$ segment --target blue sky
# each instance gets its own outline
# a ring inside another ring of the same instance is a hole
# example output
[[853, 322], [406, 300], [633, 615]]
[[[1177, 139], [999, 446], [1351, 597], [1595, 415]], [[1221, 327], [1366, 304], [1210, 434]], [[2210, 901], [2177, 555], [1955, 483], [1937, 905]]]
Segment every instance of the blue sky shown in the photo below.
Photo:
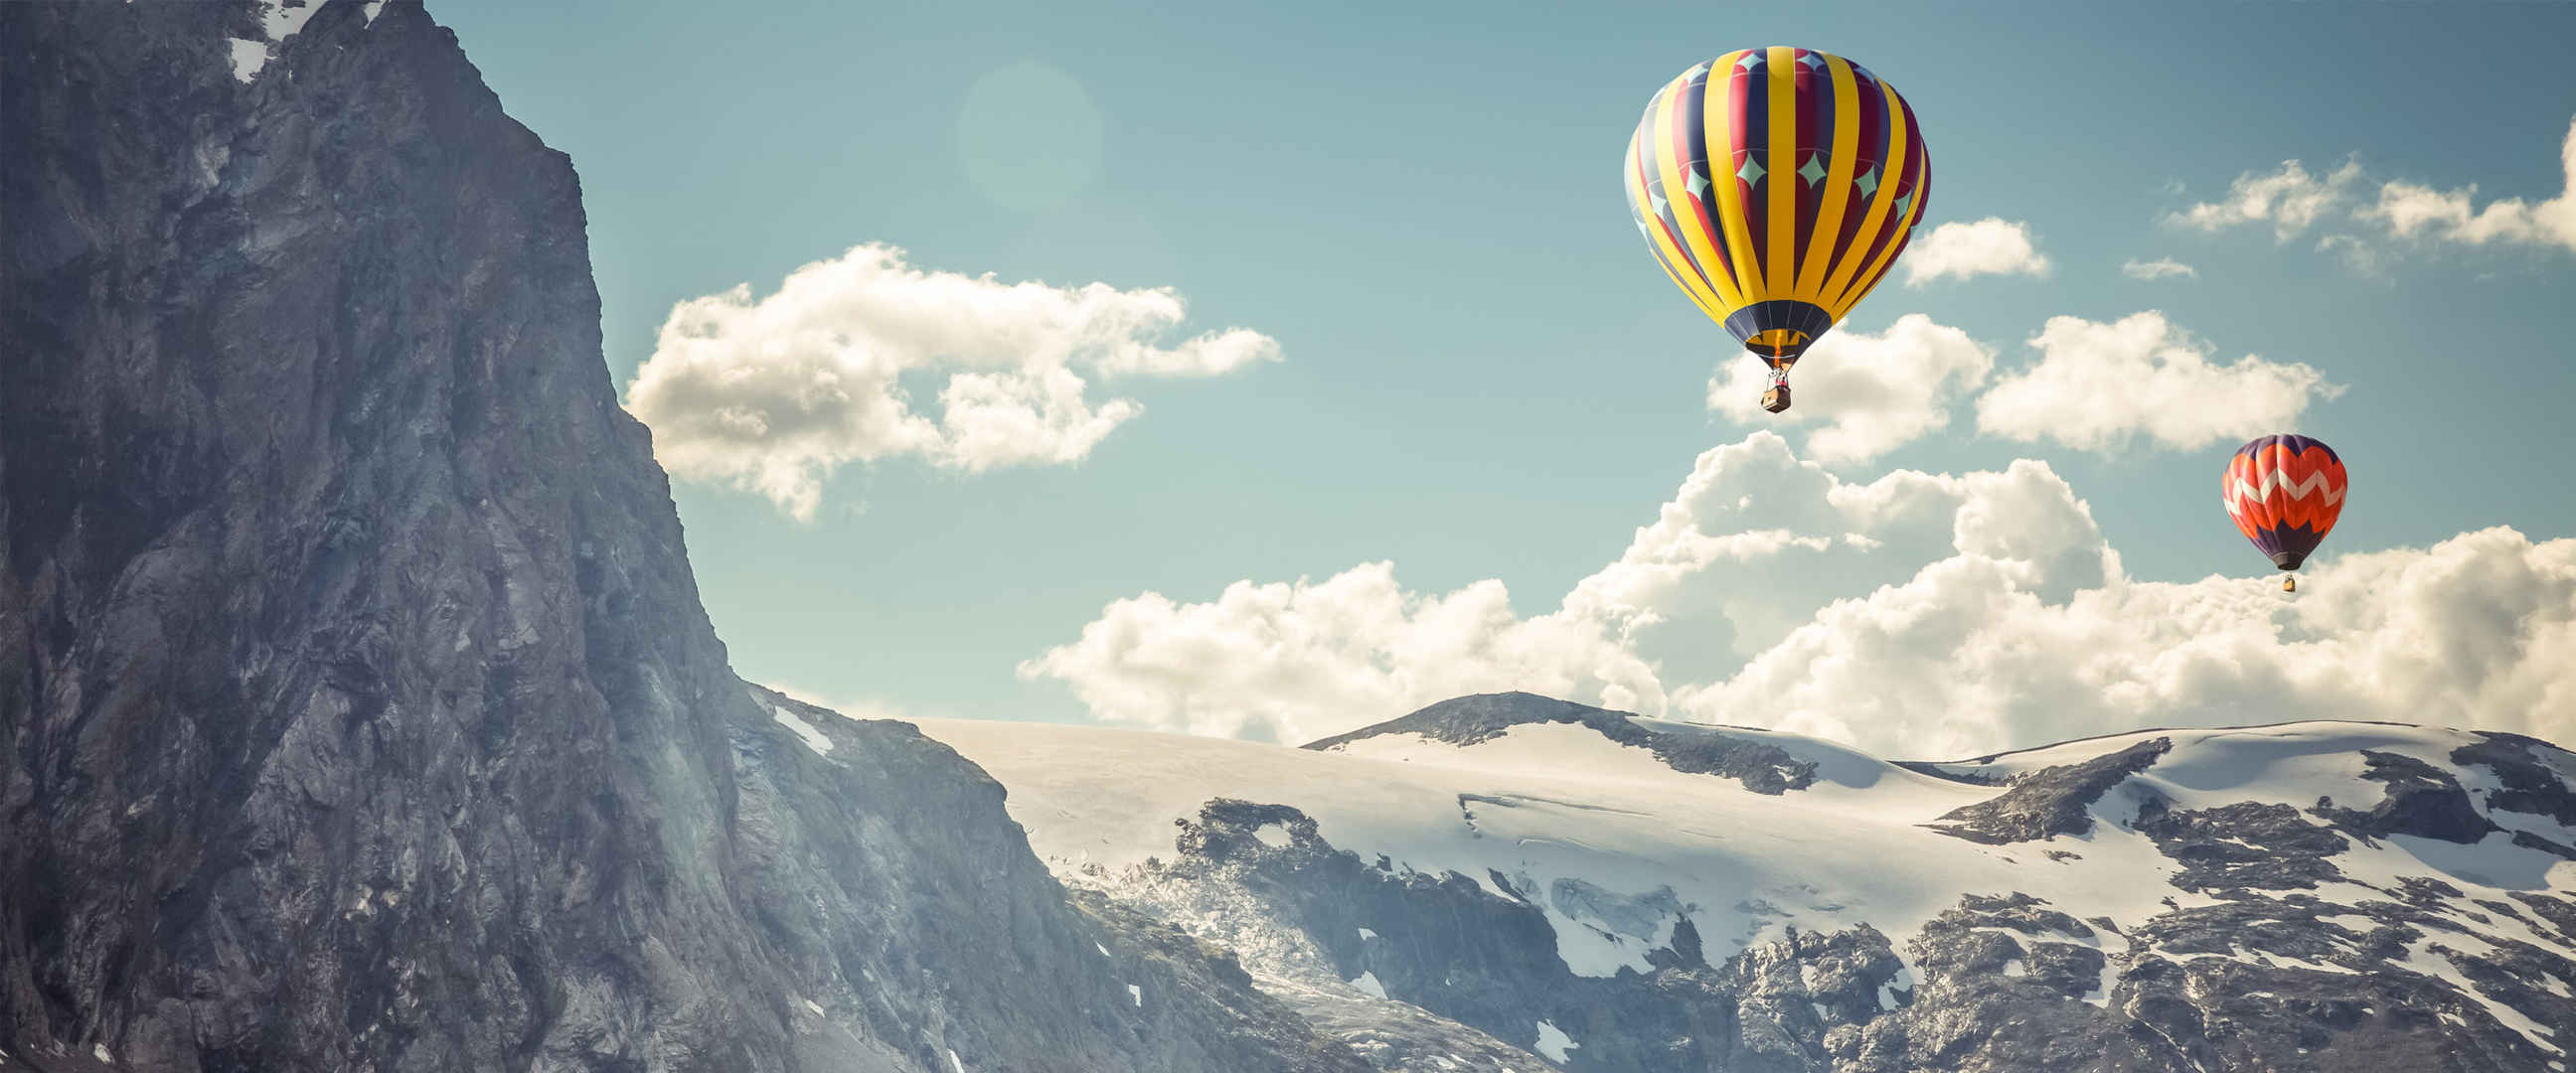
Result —
[[[2022, 225], [2049, 270], [1881, 286], [1837, 332], [1877, 334], [1908, 313], [1963, 332], [1991, 351], [1993, 383], [2039, 359], [2027, 342], [2054, 316], [2106, 323], [2153, 309], [2216, 360], [2308, 365], [2342, 392], [2305, 398], [2296, 427], [2340, 448], [2354, 472], [2353, 502], [2323, 555], [2432, 546], [2465, 532], [2508, 525], [2538, 543], [2576, 534], [2576, 497], [2565, 494], [2576, 250], [2540, 237], [2468, 241], [2434, 223], [2400, 234], [2363, 214], [2390, 182], [2537, 203], [2557, 196], [2576, 87], [2562, 72], [2576, 6], [1811, 4], [1775, 11], [1674, 7], [1311, 4], [1277, 8], [1041, 5], [511, 3], [433, 2], [512, 114], [572, 156], [583, 180], [611, 374], [622, 388], [646, 361], [674, 304], [746, 283], [757, 301], [797, 267], [870, 242], [902, 248], [911, 267], [1014, 281], [1176, 290], [1188, 319], [1160, 343], [1239, 325], [1276, 340], [1278, 355], [1219, 375], [1094, 381], [1090, 396], [1142, 405], [1076, 461], [967, 471], [904, 454], [834, 470], [810, 522], [722, 481], [674, 481], [704, 599], [745, 676], [913, 714], [1055, 719], [1117, 714], [1062, 679], [1013, 672], [1139, 593], [1203, 605], [1232, 582], [1318, 581], [1385, 560], [1407, 592], [1438, 596], [1491, 578], [1529, 618], [1622, 555], [1706, 452], [1774, 424], [1708, 381], [1718, 365], [1752, 363], [1661, 276], [1636, 237], [1612, 169], [1646, 97], [1685, 66], [1732, 48], [1783, 42], [1831, 50], [1870, 66], [1919, 111], [1936, 178], [1925, 226], [1994, 218]], [[2182, 584], [2264, 568], [2215, 503], [2216, 475], [2233, 441], [2175, 447], [2138, 434], [2101, 450], [1980, 433], [1974, 388], [1947, 397], [1948, 423], [1880, 455], [1828, 466], [1836, 480], [1862, 485], [1899, 468], [1960, 475], [2039, 459], [2082, 499], [2128, 579]], [[2277, 219], [2205, 229], [2172, 218], [2294, 158], [2316, 183], [2355, 163], [2333, 206], [2286, 238]], [[2192, 277], [2131, 279], [2122, 264], [2166, 258], [2192, 266]], [[1793, 620], [1875, 587], [1801, 596]], [[1226, 725], [1137, 717], [1123, 721], [1227, 733]], [[1426, 684], [1353, 701], [1411, 701]], [[1776, 426], [1799, 452], [1813, 426]]]

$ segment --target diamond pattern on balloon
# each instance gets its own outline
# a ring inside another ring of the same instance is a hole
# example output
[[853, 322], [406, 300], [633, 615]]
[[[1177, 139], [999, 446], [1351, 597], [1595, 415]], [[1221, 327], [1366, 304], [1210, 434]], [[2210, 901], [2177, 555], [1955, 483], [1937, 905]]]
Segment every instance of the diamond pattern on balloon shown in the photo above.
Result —
[[1855, 181], [1864, 198], [1873, 197], [1876, 189], [1879, 184], [1879, 169], [1873, 165], [1869, 170]]
[[1811, 154], [1809, 159], [1797, 172], [1805, 181], [1807, 185], [1812, 186], [1827, 174], [1827, 170], [1821, 165], [1822, 154]]
[[1737, 177], [1748, 184], [1757, 184], [1767, 172], [1749, 153], [1743, 164], [1736, 172]]

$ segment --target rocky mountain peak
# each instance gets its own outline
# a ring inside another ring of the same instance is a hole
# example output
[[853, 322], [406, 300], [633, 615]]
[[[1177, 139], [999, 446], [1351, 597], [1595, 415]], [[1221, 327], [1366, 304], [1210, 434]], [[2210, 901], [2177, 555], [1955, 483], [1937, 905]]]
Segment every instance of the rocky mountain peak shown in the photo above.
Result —
[[808, 738], [738, 680], [698, 600], [678, 519], [645, 429], [618, 407], [603, 360], [579, 184], [570, 161], [506, 115], [449, 34], [416, 3], [0, 4], [0, 561], [0, 1055], [41, 1069], [1160, 1070], [1361, 1068], [1352, 1054], [1228, 974], [1229, 959], [1151, 923], [1076, 906], [1031, 854], [990, 778], [908, 727], [802, 710]]

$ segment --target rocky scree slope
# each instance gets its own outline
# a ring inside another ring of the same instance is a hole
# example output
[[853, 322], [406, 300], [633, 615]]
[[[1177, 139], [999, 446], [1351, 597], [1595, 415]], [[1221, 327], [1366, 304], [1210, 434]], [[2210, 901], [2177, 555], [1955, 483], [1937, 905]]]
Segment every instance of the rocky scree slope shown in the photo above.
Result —
[[1386, 1070], [1579, 1070], [2037, 1073], [2043, 1071], [2565, 1071], [2576, 1004], [2576, 756], [2532, 738], [2411, 726], [2332, 722], [2129, 734], [1955, 763], [1891, 763], [1799, 735], [1663, 722], [1519, 693], [1459, 698], [1303, 749], [1102, 729], [923, 722], [1010, 788], [1009, 807], [1058, 876], [1234, 949], [1259, 983]]
[[603, 364], [579, 187], [571, 162], [507, 116], [448, 33], [415, 3], [0, 3], [0, 719], [0, 1069], [680, 1070], [1361, 1070], [1358, 1059], [1257, 990], [1226, 954], [1100, 900], [1069, 901], [1003, 811], [1001, 788], [947, 748], [897, 724], [850, 722], [744, 686], [700, 607], [667, 487], [643, 428], [619, 409]]

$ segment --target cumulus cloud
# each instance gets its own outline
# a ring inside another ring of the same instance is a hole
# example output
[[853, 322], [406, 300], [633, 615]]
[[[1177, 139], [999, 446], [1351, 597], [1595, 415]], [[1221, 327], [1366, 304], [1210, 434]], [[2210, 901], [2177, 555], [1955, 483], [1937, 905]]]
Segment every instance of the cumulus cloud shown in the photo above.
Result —
[[2122, 273], [2132, 279], [2152, 281], [2167, 278], [2196, 278], [2196, 270], [2190, 266], [2166, 256], [2149, 262], [2132, 258], [2124, 262], [2121, 268]]
[[1060, 678], [1100, 719], [1154, 728], [1291, 743], [1313, 740], [1440, 698], [1483, 690], [1498, 684], [1626, 706], [1656, 702], [1651, 671], [1589, 624], [1560, 616], [1516, 617], [1502, 582], [1487, 579], [1440, 597], [1410, 592], [1398, 585], [1391, 563], [1362, 564], [1321, 582], [1235, 583], [1210, 603], [1181, 604], [1154, 592], [1114, 602], [1072, 642], [1020, 665], [1022, 678]]
[[2224, 200], [2193, 205], [2171, 216], [2174, 222], [2209, 232], [2248, 224], [2269, 223], [2280, 241], [2287, 242], [2347, 203], [2352, 188], [2362, 177], [2359, 163], [2351, 159], [2322, 176], [2313, 176], [2295, 158], [2268, 172], [2247, 172], [2236, 178]]
[[2566, 740], [2576, 703], [2576, 539], [2534, 543], [2516, 531], [2499, 528], [2464, 534], [2428, 548], [2355, 555], [2327, 563], [2293, 599], [2263, 581], [2214, 577], [2183, 585], [2123, 580], [2054, 603], [2028, 591], [1988, 563], [1967, 554], [1930, 564], [1908, 583], [1834, 605], [1729, 680], [1675, 698], [1683, 712], [1718, 720], [1765, 712], [1782, 728], [1944, 757], [2144, 725], [2224, 725], [2315, 718], [2400, 720], [2512, 730]]
[[1907, 274], [1907, 286], [1917, 287], [1946, 278], [1966, 279], [1981, 275], [2047, 275], [2050, 269], [2049, 259], [2039, 251], [2028, 223], [1990, 217], [1972, 222], [1951, 222], [1940, 225], [1918, 240], [1910, 243], [1903, 259]]
[[1766, 431], [1708, 452], [1618, 559], [1578, 584], [1553, 611], [1521, 618], [1493, 580], [1435, 596], [1403, 590], [1389, 564], [1366, 564], [1321, 583], [1238, 583], [1209, 603], [1179, 603], [1154, 593], [1115, 603], [1075, 641], [1023, 664], [1023, 676], [1062, 680], [1103, 720], [1201, 733], [1309, 741], [1461, 693], [1520, 688], [1662, 716], [1793, 730], [1841, 739], [1890, 756], [1949, 757], [2148, 725], [2221, 725], [2305, 718], [2392, 719], [2513, 730], [2566, 740], [2576, 729], [2576, 539], [2536, 543], [2509, 528], [2470, 532], [2432, 546], [2320, 558], [2298, 595], [2283, 594], [2249, 551], [2246, 575], [2176, 583], [2130, 579], [2076, 491], [2042, 461], [1959, 475], [1896, 471], [1866, 482], [1841, 480]]
[[[2226, 199], [2192, 206], [2170, 217], [2175, 222], [2213, 232], [2241, 225], [2269, 223], [2284, 243], [2329, 218], [2376, 230], [2387, 238], [2445, 242], [2471, 246], [2519, 245], [2576, 251], [2576, 121], [2572, 121], [2560, 145], [2561, 189], [2557, 195], [2535, 203], [2516, 197], [2491, 200], [2482, 207], [2476, 204], [2477, 184], [2448, 190], [2408, 181], [2382, 181], [2366, 196], [2359, 191], [2368, 185], [2359, 164], [2351, 159], [2323, 177], [2311, 176], [2295, 159], [2270, 172], [2248, 172], [2236, 178]], [[2334, 253], [2358, 271], [2374, 271], [2385, 261], [2385, 251], [2352, 234], [2335, 234], [2320, 241], [2319, 250]]]
[[1950, 423], [1949, 403], [1986, 382], [1994, 361], [1991, 351], [1959, 329], [1936, 323], [1922, 314], [1908, 314], [1877, 335], [1839, 329], [1819, 340], [1794, 369], [1798, 403], [1782, 415], [1763, 414], [1755, 404], [1767, 382], [1768, 367], [1748, 358], [1730, 359], [1710, 378], [1707, 408], [1749, 420], [1764, 418], [1785, 425], [1817, 425], [1804, 444], [1808, 454], [1828, 463], [1858, 462], [1877, 457]]
[[[1121, 290], [1102, 283], [1064, 287], [917, 268], [897, 248], [872, 244], [796, 269], [768, 296], [755, 298], [748, 284], [676, 304], [660, 330], [655, 351], [627, 387], [627, 406], [654, 431], [657, 458], [676, 476], [758, 491], [798, 518], [812, 518], [829, 475], [844, 465], [907, 455], [969, 473], [1004, 466], [1077, 462], [1116, 427], [1142, 412], [1130, 399], [1093, 399], [1089, 377], [1218, 375], [1281, 356], [1276, 341], [1250, 329], [1230, 328], [1166, 344], [1159, 342], [1185, 319], [1185, 302], [1170, 288]], [[919, 410], [915, 391], [935, 391], [936, 412]]]
[[1737, 661], [1779, 643], [1818, 609], [1856, 586], [1901, 583], [1925, 559], [1969, 547], [2033, 591], [2056, 593], [2099, 582], [2110, 568], [2088, 510], [2042, 462], [2020, 462], [2003, 472], [1950, 476], [1901, 471], [1862, 485], [1839, 479], [1771, 433], [1757, 432], [1743, 442], [1707, 451], [1653, 524], [1639, 529], [1621, 558], [1579, 583], [1553, 611], [1523, 618], [1513, 612], [1501, 581], [1482, 581], [1441, 596], [1407, 591], [1389, 563], [1364, 564], [1321, 582], [1236, 582], [1211, 601], [1184, 604], [1156, 592], [1114, 602], [1073, 641], [1021, 664], [1022, 678], [1061, 680], [1102, 720], [1161, 729], [1298, 742], [1365, 725], [1449, 696], [1517, 688], [1631, 710], [1668, 711], [1664, 665], [1700, 664], [1732, 653]]
[[1984, 432], [2026, 442], [2051, 441], [2080, 449], [2106, 451], [2144, 439], [2169, 449], [2191, 449], [2289, 427], [2315, 397], [2331, 398], [2343, 391], [2305, 363], [2275, 363], [2250, 354], [2226, 365], [2212, 361], [2213, 349], [2169, 323], [2161, 313], [2147, 310], [2107, 324], [2070, 316], [2052, 317], [2030, 343], [2042, 353], [2038, 363], [2005, 375], [1977, 402], [1978, 426]]
[[2421, 236], [2470, 245], [2509, 244], [2552, 246], [2576, 252], [2576, 122], [2572, 122], [2561, 146], [2562, 189], [2558, 195], [2533, 205], [2519, 198], [2494, 199], [2481, 209], [2474, 206], [2475, 185], [2448, 191], [2405, 182], [2388, 182], [2381, 187], [2377, 201], [2360, 212], [2363, 217], [2382, 224], [2397, 237]]

